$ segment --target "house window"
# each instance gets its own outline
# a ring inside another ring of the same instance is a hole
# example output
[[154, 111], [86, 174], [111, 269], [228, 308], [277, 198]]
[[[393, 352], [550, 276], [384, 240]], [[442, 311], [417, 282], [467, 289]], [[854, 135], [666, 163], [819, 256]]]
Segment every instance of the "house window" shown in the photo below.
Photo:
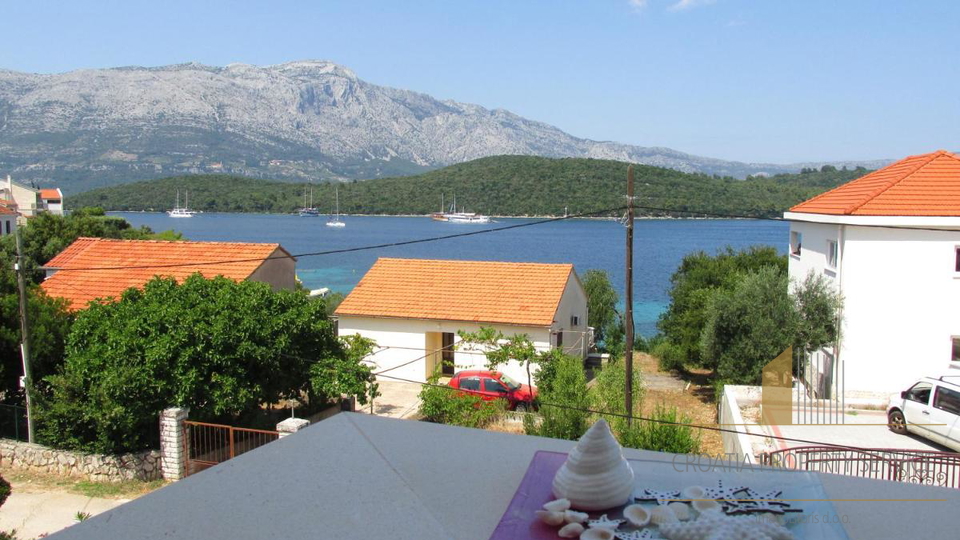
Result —
[[[11, 234], [11, 223], [9, 220], [5, 222], [5, 232], [7, 235]], [[960, 265], [960, 250], [958, 250], [958, 265]]]
[[954, 362], [960, 362], [960, 337], [952, 337], [952, 355], [951, 360]]
[[790, 237], [790, 250], [791, 254], [796, 256], [800, 256], [801, 252], [802, 238], [802, 233], [796, 231], [792, 231]]
[[838, 255], [838, 242], [833, 240], [827, 240], [827, 263], [828, 267], [835, 269], [837, 267]]
[[[960, 247], [956, 247], [958, 248], [955, 248], [955, 272], [956, 272], [960, 273]], [[8, 232], [9, 234], [9, 230], [8, 228]]]
[[579, 316], [573, 315], [575, 316], [571, 316], [570, 323], [573, 327], [579, 326], [580, 323]]
[[556, 347], [558, 348], [562, 347], [563, 343], [563, 331], [558, 331], [556, 335]]

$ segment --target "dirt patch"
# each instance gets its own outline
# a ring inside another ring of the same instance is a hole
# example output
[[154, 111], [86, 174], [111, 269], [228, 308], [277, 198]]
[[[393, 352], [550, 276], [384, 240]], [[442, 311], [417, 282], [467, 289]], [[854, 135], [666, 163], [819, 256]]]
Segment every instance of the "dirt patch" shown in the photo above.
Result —
[[[643, 415], [650, 415], [658, 403], [668, 407], [675, 407], [683, 414], [690, 417], [692, 423], [699, 426], [718, 427], [717, 408], [714, 398], [714, 390], [709, 378], [710, 372], [706, 370], [694, 370], [682, 377], [672, 373], [661, 372], [656, 358], [644, 353], [635, 353], [634, 357], [636, 364], [641, 370], [645, 380], [659, 381], [654, 385], [646, 385], [646, 393], [643, 406]], [[717, 431], [705, 429], [698, 429], [701, 440], [701, 452], [710, 455], [723, 455], [722, 435]], [[675, 382], [664, 385], [665, 378]]]

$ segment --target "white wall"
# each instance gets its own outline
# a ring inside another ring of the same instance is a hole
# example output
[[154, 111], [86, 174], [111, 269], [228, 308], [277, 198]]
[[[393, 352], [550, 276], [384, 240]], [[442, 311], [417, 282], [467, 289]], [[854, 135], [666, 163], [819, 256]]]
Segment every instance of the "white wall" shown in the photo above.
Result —
[[17, 227], [17, 216], [14, 214], [2, 214], [0, 217], [0, 236], [8, 235], [7, 231], [9, 228], [9, 234], [15, 234]]
[[[575, 273], [571, 273], [557, 310], [555, 323], [551, 329], [552, 332], [564, 331], [563, 344], [564, 351], [568, 354], [585, 358], [589, 348], [587, 327], [588, 314], [586, 293]], [[571, 325], [571, 316], [578, 316], [578, 325]]]
[[[942, 373], [951, 367], [952, 336], [960, 336], [960, 315], [956, 312], [960, 301], [960, 275], [955, 271], [956, 249], [960, 244], [960, 231], [930, 231], [792, 222], [791, 229], [803, 232], [803, 252], [799, 258], [790, 255], [790, 274], [792, 279], [802, 279], [808, 271], [820, 272], [835, 280], [844, 299], [840, 354], [838, 358], [843, 364], [846, 392], [889, 393], [904, 389], [918, 377]], [[835, 274], [825, 268], [826, 238], [841, 238], [839, 269]]]
[[[377, 341], [379, 351], [369, 358], [376, 364], [375, 372], [393, 368], [387, 375], [425, 383], [427, 376], [427, 360], [422, 358], [430, 351], [426, 350], [426, 334], [430, 332], [450, 332], [455, 334], [460, 330], [471, 332], [480, 330], [479, 324], [465, 322], [361, 317], [343, 315], [339, 317], [339, 336], [358, 334]], [[538, 350], [548, 350], [551, 345], [550, 328], [525, 327], [502, 325], [483, 325], [492, 327], [508, 336], [523, 333], [528, 334]], [[481, 351], [456, 350], [454, 360], [456, 371], [471, 369], [485, 369], [487, 360]], [[525, 384], [527, 380], [525, 368], [515, 361], [497, 369]]]

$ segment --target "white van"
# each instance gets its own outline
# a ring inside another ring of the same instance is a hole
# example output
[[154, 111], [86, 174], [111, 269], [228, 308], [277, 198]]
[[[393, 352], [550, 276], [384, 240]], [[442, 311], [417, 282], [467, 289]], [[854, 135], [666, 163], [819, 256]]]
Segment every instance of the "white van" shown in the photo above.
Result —
[[899, 397], [891, 398], [887, 411], [889, 428], [899, 434], [913, 433], [960, 452], [960, 375], [946, 375], [937, 378], [925, 377], [919, 380], [908, 389], [900, 393]]

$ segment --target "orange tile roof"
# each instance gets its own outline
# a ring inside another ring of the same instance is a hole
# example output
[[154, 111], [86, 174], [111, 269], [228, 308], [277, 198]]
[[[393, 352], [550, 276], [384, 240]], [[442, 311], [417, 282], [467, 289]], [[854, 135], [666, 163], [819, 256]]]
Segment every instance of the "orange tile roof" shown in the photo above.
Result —
[[41, 198], [46, 200], [55, 199], [62, 199], [62, 194], [59, 188], [53, 188], [51, 189], [41, 189], [40, 192]]
[[3, 200], [0, 200], [0, 214], [9, 215], [17, 215], [17, 210], [15, 206], [6, 204]]
[[960, 156], [942, 150], [932, 153], [908, 157], [792, 207], [789, 211], [819, 214], [875, 216], [960, 216]]
[[[126, 240], [91, 238], [79, 238], [44, 266], [48, 268], [61, 270], [40, 284], [48, 295], [68, 299], [72, 310], [83, 309], [92, 299], [117, 297], [128, 288], [142, 286], [156, 275], [171, 276], [181, 280], [197, 272], [207, 277], [221, 275], [238, 281], [247, 279], [263, 263], [263, 259], [274, 254], [291, 256], [278, 243], [251, 243]], [[177, 264], [191, 264], [188, 266], [167, 266]], [[235, 261], [218, 264], [224, 261]]]
[[552, 324], [561, 298], [573, 269], [571, 264], [512, 263], [504, 262], [380, 258], [336, 310], [337, 315], [465, 321], [533, 326], [548, 326]]

